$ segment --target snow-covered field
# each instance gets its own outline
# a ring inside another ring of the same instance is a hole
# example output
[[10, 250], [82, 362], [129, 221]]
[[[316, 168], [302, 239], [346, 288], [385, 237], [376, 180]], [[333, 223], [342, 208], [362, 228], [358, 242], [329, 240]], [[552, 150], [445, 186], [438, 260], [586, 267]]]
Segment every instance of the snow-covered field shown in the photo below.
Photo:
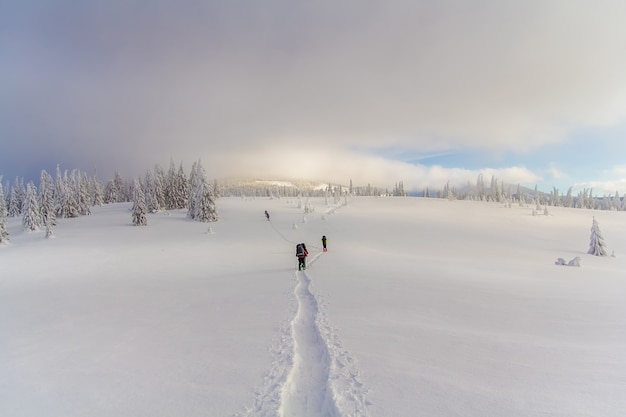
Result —
[[[327, 204], [324, 198], [310, 199], [315, 211], [305, 215], [296, 198], [263, 199], [222, 198], [216, 201], [221, 220], [211, 224], [187, 221], [184, 211], [150, 214], [147, 227], [131, 226], [130, 203], [94, 207], [92, 216], [59, 220], [54, 239], [43, 239], [43, 232], [22, 233], [20, 219], [9, 219], [10, 245], [0, 248], [0, 415], [14, 417], [157, 416], [343, 416], [398, 417], [421, 416], [624, 416], [626, 403], [626, 213], [549, 207], [549, 215], [532, 216], [532, 206], [506, 208], [500, 204], [415, 198], [364, 198], [350, 198], [346, 207]], [[612, 258], [586, 255], [593, 215], [598, 220]], [[295, 242], [306, 242], [310, 252], [309, 269], [296, 271]], [[580, 256], [581, 268], [555, 265], [556, 258], [571, 259]], [[322, 254], [320, 236], [327, 235], [329, 251]], [[271, 213], [271, 223], [264, 218], [264, 209]]]

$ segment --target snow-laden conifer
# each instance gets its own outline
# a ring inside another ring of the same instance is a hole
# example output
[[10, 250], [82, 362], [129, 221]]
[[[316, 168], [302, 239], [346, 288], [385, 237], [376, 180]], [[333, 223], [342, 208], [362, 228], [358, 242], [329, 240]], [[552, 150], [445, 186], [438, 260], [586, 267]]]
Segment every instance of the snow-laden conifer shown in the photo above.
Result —
[[165, 208], [169, 210], [176, 208], [176, 190], [175, 192], [177, 181], [176, 170], [173, 158], [170, 158], [170, 163], [169, 168], [167, 174], [165, 178], [164, 191], [165, 203]]
[[113, 184], [114, 189], [115, 187], [116, 197], [116, 202], [123, 202], [130, 201], [130, 196], [127, 192], [127, 188], [125, 182], [122, 177], [120, 171], [115, 171], [114, 175]]
[[59, 178], [59, 174], [57, 171], [57, 193], [58, 191], [57, 199], [58, 203], [57, 208], [57, 216], [64, 218], [72, 218], [80, 216], [74, 188], [71, 186], [67, 171], [65, 171], [62, 177]]
[[187, 178], [184, 171], [182, 163], [181, 163], [177, 172], [175, 181], [174, 192], [174, 196], [175, 208], [180, 209], [186, 208], [188, 203], [189, 186]]
[[19, 188], [19, 184], [16, 182], [11, 188], [9, 199], [8, 210], [8, 217], [19, 217], [22, 213], [22, 205], [23, 207], [22, 195]]
[[40, 215], [40, 211], [37, 196], [37, 192], [36, 188], [32, 182], [28, 182], [27, 188], [22, 221], [24, 229], [28, 231], [35, 231], [39, 230], [42, 225], [42, 220]]
[[42, 170], [40, 175], [39, 198], [40, 208], [43, 216], [44, 211], [49, 210], [54, 211], [55, 205], [55, 188], [54, 181], [50, 174], [46, 170]]
[[198, 215], [199, 209], [199, 199], [198, 195], [200, 184], [199, 176], [197, 172], [199, 161], [193, 163], [190, 174], [189, 179], [189, 185], [188, 206], [187, 217], [191, 219], [195, 219]]
[[91, 206], [102, 206], [104, 203], [104, 188], [101, 182], [98, 179], [95, 170], [93, 176], [91, 177], [92, 201]]
[[0, 179], [0, 246], [9, 243], [9, 234], [7, 230], [6, 224], [7, 212], [7, 208], [5, 202], [5, 198], [1, 181], [1, 176]]
[[165, 174], [162, 168], [159, 164], [155, 164], [154, 177], [154, 190], [159, 209], [164, 209], [167, 207], [165, 193], [165, 182], [166, 184]]
[[218, 220], [218, 215], [215, 204], [214, 200], [212, 187], [207, 183], [205, 181], [205, 185], [203, 187], [202, 197], [200, 201], [200, 209], [199, 213], [198, 220], [204, 222], [214, 222]]
[[74, 195], [76, 200], [76, 207], [79, 214], [83, 215], [87, 215], [91, 214], [90, 207], [90, 200], [92, 200], [89, 195], [88, 179], [85, 173], [83, 173], [76, 169], [71, 172], [70, 185], [73, 190]]
[[39, 199], [41, 219], [42, 219], [42, 225], [46, 227], [46, 237], [51, 237], [53, 228], [56, 224], [56, 202], [54, 193], [55, 191], [55, 187], [53, 179], [45, 170], [42, 170], [40, 176]]
[[147, 209], [144, 192], [141, 185], [139, 180], [135, 177], [134, 184], [134, 194], [132, 212], [132, 221], [135, 226], [143, 226], [147, 225], [147, 219], [146, 215]]
[[588, 253], [597, 256], [607, 256], [606, 247], [604, 240], [597, 221], [594, 216], [591, 230], [590, 243]]
[[63, 180], [63, 176], [59, 165], [57, 165], [56, 169], [55, 186], [55, 190], [54, 194], [55, 198], [55, 213], [58, 218], [58, 216], [62, 217], [62, 210], [61, 206], [63, 198], [65, 194], [65, 184]]
[[188, 207], [189, 205], [187, 216], [191, 219], [203, 222], [213, 222], [218, 220], [218, 216], [215, 204], [213, 190], [207, 179], [206, 173], [199, 159], [193, 166], [190, 176], [190, 189]]
[[146, 204], [148, 212], [153, 213], [159, 211], [159, 203], [158, 203], [156, 187], [154, 176], [149, 169], [146, 173], [144, 180], [145, 187], [144, 192]]

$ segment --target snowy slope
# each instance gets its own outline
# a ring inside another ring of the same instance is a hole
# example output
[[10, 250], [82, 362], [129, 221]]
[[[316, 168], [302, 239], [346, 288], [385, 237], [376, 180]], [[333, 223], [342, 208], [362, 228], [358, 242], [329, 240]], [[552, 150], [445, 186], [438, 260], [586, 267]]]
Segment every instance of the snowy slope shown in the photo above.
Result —
[[[530, 207], [505, 208], [499, 204], [414, 198], [352, 198], [344, 208], [312, 198], [314, 213], [304, 214], [298, 199], [255, 199], [219, 198], [220, 222], [209, 224], [186, 221], [184, 211], [150, 214], [147, 227], [132, 227], [129, 203], [93, 208], [93, 216], [59, 220], [55, 239], [45, 240], [42, 233], [22, 233], [18, 219], [9, 219], [10, 245], [0, 249], [0, 415], [13, 416], [355, 416], [620, 416], [626, 407], [622, 394], [626, 389], [626, 257], [626, 226], [623, 213], [551, 208], [549, 216], [532, 216]], [[595, 214], [613, 257], [594, 257], [586, 254], [591, 224]], [[295, 242], [306, 242], [311, 254], [307, 271], [296, 272]], [[567, 260], [580, 255], [581, 268], [554, 265], [559, 256]], [[321, 254], [321, 235], [329, 237], [329, 252]], [[270, 211], [272, 222], [266, 221], [262, 211]]]

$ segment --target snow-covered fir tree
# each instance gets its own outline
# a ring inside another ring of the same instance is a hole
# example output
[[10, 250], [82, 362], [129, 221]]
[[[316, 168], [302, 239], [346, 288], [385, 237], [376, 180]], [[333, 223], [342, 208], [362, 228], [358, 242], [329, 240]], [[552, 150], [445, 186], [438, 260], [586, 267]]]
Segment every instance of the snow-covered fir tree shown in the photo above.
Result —
[[59, 172], [57, 172], [57, 181], [56, 185], [57, 191], [57, 216], [63, 218], [73, 218], [79, 216], [79, 212], [74, 189], [71, 185], [68, 175], [67, 170], [63, 173], [63, 176], [59, 177]]
[[212, 187], [206, 182], [203, 188], [202, 196], [200, 202], [200, 208], [199, 215], [196, 219], [203, 222], [214, 222], [218, 220], [218, 215], [213, 195]]
[[117, 202], [119, 197], [118, 194], [117, 190], [114, 184], [113, 180], [108, 180], [104, 188], [104, 203], [107, 204], [113, 203]]
[[56, 168], [55, 185], [55, 193], [54, 191], [55, 199], [55, 213], [57, 217], [64, 217], [62, 214], [62, 207], [61, 207], [66, 191], [66, 186], [59, 164]]
[[180, 165], [177, 172], [173, 159], [170, 159], [170, 165], [167, 174], [165, 178], [163, 190], [164, 190], [165, 209], [179, 209], [186, 208], [188, 203], [189, 187], [188, 181], [184, 171], [182, 163]]
[[94, 169], [94, 173], [91, 178], [92, 200], [91, 206], [102, 206], [104, 203], [104, 188], [102, 184], [98, 179]]
[[55, 186], [54, 181], [52, 177], [46, 170], [42, 170], [40, 174], [39, 197], [40, 209], [43, 211], [48, 208], [54, 210], [56, 202], [55, 191]]
[[218, 220], [218, 216], [212, 187], [209, 183], [204, 169], [200, 160], [193, 164], [190, 176], [188, 210], [187, 216], [191, 219], [203, 222], [213, 222]]
[[571, 185], [568, 189], [568, 190], [564, 199], [563, 204], [564, 207], [574, 207], [574, 199], [572, 193], [572, 189]]
[[198, 214], [199, 199], [196, 195], [200, 186], [199, 183], [199, 177], [197, 172], [200, 161], [192, 163], [192, 166], [189, 178], [189, 185], [188, 206], [187, 217], [191, 219], [195, 219]]
[[45, 226], [47, 231], [50, 230], [50, 234], [56, 223], [56, 201], [54, 193], [55, 191], [55, 185], [52, 176], [44, 170], [42, 170], [40, 176], [39, 199], [41, 217], [43, 226]]
[[165, 204], [165, 209], [170, 210], [176, 208], [176, 193], [175, 189], [177, 184], [176, 169], [175, 164], [173, 158], [171, 158], [169, 168], [166, 175], [165, 180], [164, 188]]
[[18, 184], [14, 184], [11, 188], [10, 192], [8, 208], [8, 217], [19, 217], [22, 213], [22, 209], [23, 203], [20, 190]]
[[134, 184], [134, 194], [132, 212], [132, 221], [135, 226], [143, 226], [147, 225], [147, 216], [146, 218], [147, 209], [145, 197], [140, 181], [135, 177]]
[[9, 243], [9, 234], [7, 230], [6, 220], [7, 216], [7, 210], [3, 188], [1, 182], [1, 176], [0, 178], [0, 245], [3, 245]]
[[173, 196], [174, 194], [175, 209], [182, 209], [187, 207], [189, 190], [189, 186], [187, 178], [181, 163], [177, 172], [175, 182]]
[[607, 256], [606, 246], [601, 232], [597, 221], [594, 215], [591, 231], [590, 242], [589, 246], [588, 253], [597, 256]]
[[115, 171], [113, 180], [108, 181], [104, 189], [104, 202], [108, 204], [112, 203], [131, 201], [128, 197], [124, 180], [123, 180], [119, 171]]
[[157, 212], [160, 209], [157, 197], [156, 185], [154, 176], [150, 170], [147, 170], [144, 180], [144, 191], [146, 204], [148, 212], [153, 213]]
[[498, 182], [497, 178], [493, 175], [492, 174], [490, 191], [491, 193], [491, 200], [495, 202], [502, 202], [503, 198], [503, 193], [501, 188], [502, 184]]
[[482, 201], [486, 200], [486, 192], [484, 184], [484, 179], [482, 173], [479, 173], [476, 184], [477, 194], [477, 196], [478, 200]]
[[72, 189], [75, 197], [77, 210], [80, 215], [87, 215], [91, 214], [90, 207], [90, 200], [92, 200], [89, 195], [88, 183], [88, 179], [86, 175], [78, 170], [74, 169], [71, 174], [70, 182], [70, 186]]
[[37, 197], [37, 191], [35, 185], [30, 181], [27, 186], [25, 202], [23, 212], [23, 216], [22, 221], [24, 229], [28, 231], [38, 231], [42, 225], [42, 221]]
[[116, 194], [117, 198], [115, 202], [123, 202], [130, 201], [130, 197], [127, 192], [127, 188], [125, 182], [122, 177], [120, 171], [115, 171], [114, 175], [113, 184]]
[[158, 205], [159, 209], [165, 209], [167, 205], [166, 202], [165, 192], [165, 188], [166, 180], [165, 173], [159, 164], [155, 164], [154, 177], [154, 191], [155, 195]]

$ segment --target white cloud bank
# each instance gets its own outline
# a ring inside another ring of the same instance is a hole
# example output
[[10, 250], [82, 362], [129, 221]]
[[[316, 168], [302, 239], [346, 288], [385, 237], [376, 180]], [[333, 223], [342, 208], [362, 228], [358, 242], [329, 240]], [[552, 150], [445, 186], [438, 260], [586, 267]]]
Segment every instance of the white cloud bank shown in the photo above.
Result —
[[[438, 180], [441, 170], [364, 157], [347, 149], [392, 147], [429, 152], [454, 150], [525, 151], [566, 140], [569, 131], [590, 126], [610, 126], [626, 119], [626, 57], [624, 53], [626, 3], [617, 1], [584, 2], [580, 1], [478, 2], [469, 3], [417, 1], [405, 2], [276, 2], [250, 3], [186, 1], [172, 5], [138, 1], [124, 3], [77, 3], [60, 1], [52, 5], [11, 6], [0, 22], [7, 36], [0, 37], [0, 49], [7, 52], [2, 59], [1, 127], [3, 136], [22, 143], [5, 150], [6, 161], [29, 157], [32, 149], [56, 163], [60, 157], [135, 172], [159, 160], [201, 158], [234, 171], [282, 176], [305, 171], [315, 177], [363, 175], [361, 180], [382, 183], [424, 176]], [[274, 163], [273, 153], [294, 162], [295, 167]], [[441, 181], [453, 179], [465, 170], [461, 168], [445, 173]], [[511, 168], [517, 177], [537, 177], [519, 168]]]

